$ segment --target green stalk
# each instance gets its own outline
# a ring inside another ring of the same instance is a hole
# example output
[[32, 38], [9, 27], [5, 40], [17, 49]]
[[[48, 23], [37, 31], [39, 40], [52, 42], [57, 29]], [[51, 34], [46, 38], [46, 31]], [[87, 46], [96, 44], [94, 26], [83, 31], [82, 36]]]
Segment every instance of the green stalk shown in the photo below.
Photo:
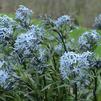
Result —
[[54, 55], [53, 56], [53, 64], [56, 71], [56, 61]]
[[[77, 92], [78, 88], [77, 90], [77, 83], [75, 81], [73, 89], [73, 93], [75, 94], [74, 101], [78, 101], [78, 97]], [[74, 73], [74, 79], [76, 76], [74, 71]]]
[[39, 88], [39, 83], [40, 85], [39, 79], [39, 75], [37, 71], [36, 72], [36, 81], [37, 85], [36, 92], [36, 97], [37, 101], [41, 101], [40, 93]]
[[74, 95], [75, 93], [74, 101], [77, 101], [77, 85], [78, 84], [74, 83]]
[[[46, 82], [45, 75], [43, 76], [44, 88], [46, 86]], [[44, 95], [45, 93], [45, 100], [43, 101], [48, 101], [47, 94], [47, 92], [46, 89]]]
[[64, 52], [65, 50], [67, 53], [67, 51], [64, 39], [62, 33], [57, 30], [54, 29], [55, 32], [58, 33], [59, 36], [62, 42], [64, 48]]
[[94, 99], [93, 97], [93, 101], [98, 101], [97, 98], [96, 94], [97, 88], [97, 78], [95, 70], [93, 70], [94, 76], [94, 84], [93, 95]]

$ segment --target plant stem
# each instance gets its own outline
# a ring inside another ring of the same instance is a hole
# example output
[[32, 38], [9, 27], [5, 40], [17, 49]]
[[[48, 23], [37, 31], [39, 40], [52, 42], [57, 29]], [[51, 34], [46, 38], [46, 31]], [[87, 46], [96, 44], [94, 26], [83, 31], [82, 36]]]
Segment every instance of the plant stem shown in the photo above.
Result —
[[[77, 90], [77, 83], [75, 81], [73, 89], [73, 93], [75, 94], [74, 101], [78, 101], [78, 97], [77, 92], [78, 88]], [[74, 73], [74, 79], [76, 76], [74, 71]]]
[[54, 29], [55, 32], [58, 33], [59, 36], [61, 40], [65, 51], [67, 52], [66, 46], [64, 40], [62, 33], [57, 30]]
[[56, 71], [56, 63], [54, 55], [53, 56], [53, 64]]
[[[47, 95], [47, 91], [45, 89], [45, 100], [43, 101], [48, 101]], [[44, 88], [46, 86], [46, 82], [45, 75], [43, 77], [44, 84]]]
[[97, 101], [96, 90], [97, 92], [97, 78], [95, 70], [93, 70], [94, 76], [94, 85], [93, 94], [94, 98], [93, 101]]
[[78, 84], [74, 83], [74, 92], [75, 96], [74, 101], [77, 101], [77, 85]]
[[36, 97], [37, 101], [41, 101], [40, 90], [40, 84], [39, 75], [37, 71], [36, 72], [36, 81], [37, 85], [36, 92]]

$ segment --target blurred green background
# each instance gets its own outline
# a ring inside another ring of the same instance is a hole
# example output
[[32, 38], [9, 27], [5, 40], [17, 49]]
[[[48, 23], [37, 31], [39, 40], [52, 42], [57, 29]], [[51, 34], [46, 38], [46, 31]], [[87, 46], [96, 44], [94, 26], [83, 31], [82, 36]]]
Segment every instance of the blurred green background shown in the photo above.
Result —
[[101, 0], [0, 0], [0, 13], [14, 13], [16, 9], [17, 7], [18, 9], [18, 5], [22, 5], [21, 4], [26, 6], [30, 8], [34, 11], [34, 17], [38, 17], [46, 14], [52, 16], [52, 17], [56, 17], [64, 14], [68, 14], [72, 15], [72, 16], [77, 18], [80, 24], [81, 25], [87, 27], [91, 27], [94, 21], [95, 16], [99, 14], [100, 12], [101, 14]]

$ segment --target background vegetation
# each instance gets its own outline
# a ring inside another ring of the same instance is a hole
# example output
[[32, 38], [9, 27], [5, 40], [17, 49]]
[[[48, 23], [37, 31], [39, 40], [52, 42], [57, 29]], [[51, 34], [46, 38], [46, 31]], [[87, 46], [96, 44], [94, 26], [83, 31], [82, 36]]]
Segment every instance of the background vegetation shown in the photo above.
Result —
[[62, 15], [67, 14], [72, 15], [77, 18], [80, 23], [80, 25], [86, 26], [87, 27], [91, 27], [93, 23], [95, 16], [97, 16], [100, 12], [101, 14], [101, 0], [0, 0], [0, 12], [5, 13], [3, 12], [8, 13], [14, 13], [15, 11], [18, 7], [18, 5], [22, 5], [21, 4], [26, 6], [32, 9], [34, 13], [34, 17], [38, 17], [43, 15], [45, 14], [49, 15], [53, 17], [58, 17]]

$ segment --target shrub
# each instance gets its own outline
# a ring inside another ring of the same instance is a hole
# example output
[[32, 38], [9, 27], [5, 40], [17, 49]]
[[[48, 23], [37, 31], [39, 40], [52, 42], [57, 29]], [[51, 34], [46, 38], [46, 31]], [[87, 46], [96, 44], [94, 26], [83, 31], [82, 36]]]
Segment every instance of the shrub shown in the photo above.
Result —
[[[31, 22], [32, 20], [32, 10], [22, 5], [16, 10], [16, 17], [13, 19], [5, 15], [0, 17], [0, 92], [1, 96], [0, 97], [0, 101], [74, 101], [72, 100], [79, 101], [93, 101], [91, 100], [97, 101], [98, 82], [99, 82], [101, 62], [100, 58], [97, 58], [95, 54], [95, 49], [99, 46], [98, 42], [101, 38], [99, 33], [95, 30], [87, 31], [82, 34], [77, 41], [73, 39], [70, 35], [75, 29], [80, 29], [74, 23], [69, 15], [64, 15], [56, 19], [45, 18], [40, 25], [35, 25]], [[76, 47], [74, 46], [77, 42]]]

